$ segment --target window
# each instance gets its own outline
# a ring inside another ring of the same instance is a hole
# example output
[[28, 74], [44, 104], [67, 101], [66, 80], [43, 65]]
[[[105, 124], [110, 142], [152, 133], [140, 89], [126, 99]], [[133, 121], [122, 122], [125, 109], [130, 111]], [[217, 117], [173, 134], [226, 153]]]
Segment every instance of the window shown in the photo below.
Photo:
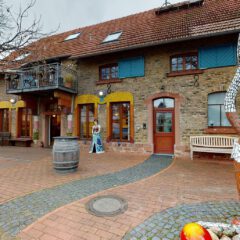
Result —
[[105, 43], [115, 41], [119, 39], [122, 33], [123, 32], [114, 32], [116, 33], [112, 33], [107, 36], [103, 41], [103, 43]]
[[113, 64], [109, 65], [101, 66], [99, 72], [100, 77], [99, 75], [99, 77], [100, 81], [111, 80], [117, 80], [118, 78], [118, 64]]
[[208, 95], [208, 126], [212, 126], [210, 127], [217, 126], [231, 126], [231, 125], [228, 120], [225, 113], [224, 106], [225, 92], [219, 92], [217, 93], [212, 93]]
[[170, 98], [162, 98], [154, 100], [154, 108], [174, 108], [174, 99]]
[[179, 55], [171, 57], [171, 72], [175, 72], [184, 71], [194, 70], [198, 69], [198, 57], [196, 53], [191, 54]]
[[65, 41], [71, 40], [75, 39], [80, 36], [81, 33], [79, 32], [77, 33], [75, 33], [70, 35], [63, 40]]
[[111, 138], [112, 140], [125, 141], [130, 141], [130, 103], [126, 102], [124, 103], [112, 103], [111, 106]]
[[7, 109], [1, 109], [0, 112], [0, 131], [3, 132], [9, 132], [9, 110]]
[[19, 111], [19, 135], [22, 137], [27, 137], [31, 136], [30, 132], [30, 128], [32, 119], [32, 110], [29, 108], [20, 108]]
[[91, 138], [92, 134], [92, 127], [94, 123], [94, 104], [82, 104], [84, 105], [79, 105], [79, 109], [80, 117], [79, 115], [80, 123], [80, 133], [79, 135], [81, 139], [87, 139]]

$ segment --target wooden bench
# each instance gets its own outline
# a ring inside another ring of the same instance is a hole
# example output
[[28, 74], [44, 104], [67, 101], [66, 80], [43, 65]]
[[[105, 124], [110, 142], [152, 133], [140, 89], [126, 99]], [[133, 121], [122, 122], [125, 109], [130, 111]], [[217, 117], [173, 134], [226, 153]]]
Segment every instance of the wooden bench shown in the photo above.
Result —
[[238, 138], [236, 137], [225, 136], [201, 135], [203, 136], [191, 136], [190, 139], [190, 145], [191, 159], [193, 159], [193, 152], [199, 152], [216, 153], [220, 153], [231, 154], [233, 149], [234, 141], [238, 141]]
[[11, 133], [9, 132], [0, 132], [0, 143], [2, 146], [5, 145], [9, 145], [9, 141], [11, 136]]
[[8, 141], [10, 141], [13, 147], [14, 146], [16, 145], [16, 141], [17, 142], [23, 143], [26, 147], [30, 147], [32, 142], [32, 139], [30, 138], [12, 138]]

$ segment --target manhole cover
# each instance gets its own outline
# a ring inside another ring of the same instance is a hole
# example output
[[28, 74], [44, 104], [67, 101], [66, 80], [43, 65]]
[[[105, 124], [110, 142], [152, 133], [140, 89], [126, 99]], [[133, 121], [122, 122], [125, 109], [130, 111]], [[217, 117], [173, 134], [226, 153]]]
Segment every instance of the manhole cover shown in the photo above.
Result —
[[122, 213], [126, 211], [127, 209], [127, 202], [123, 199], [117, 196], [108, 195], [106, 196], [101, 196], [91, 199], [86, 205], [86, 209], [92, 214], [98, 216], [114, 216]]

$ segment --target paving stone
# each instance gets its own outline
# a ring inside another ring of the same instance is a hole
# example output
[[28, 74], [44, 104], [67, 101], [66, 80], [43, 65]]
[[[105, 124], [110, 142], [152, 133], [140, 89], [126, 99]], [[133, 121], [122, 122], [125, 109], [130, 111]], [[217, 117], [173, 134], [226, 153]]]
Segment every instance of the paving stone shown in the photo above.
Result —
[[[182, 228], [186, 223], [198, 221], [220, 222], [223, 223], [230, 223], [232, 219], [236, 216], [240, 216], [240, 201], [228, 201], [224, 202], [208, 202], [196, 204], [188, 205], [180, 205], [175, 207], [155, 214], [148, 219], [144, 223], [146, 229], [155, 227], [155, 230], [150, 232], [152, 235], [147, 234], [148, 239], [152, 239], [171, 240], [179, 239], [179, 235]], [[133, 229], [132, 231], [125, 235], [124, 240], [132, 239], [135, 237]], [[169, 221], [170, 216], [179, 216], [180, 221]], [[156, 229], [161, 229], [157, 231]]]
[[[136, 166], [117, 172], [75, 181], [48, 189], [46, 189], [21, 197], [0, 205], [0, 225], [5, 232], [13, 236], [17, 235], [20, 231], [28, 225], [34, 222], [39, 218], [55, 209], [88, 196], [93, 194], [110, 188], [114, 186], [118, 186], [138, 181], [155, 174], [168, 166], [172, 163], [172, 158], [168, 156], [153, 155], [144, 162]], [[140, 230], [145, 233], [144, 229]], [[7, 221], [8, 225], [4, 225]]]

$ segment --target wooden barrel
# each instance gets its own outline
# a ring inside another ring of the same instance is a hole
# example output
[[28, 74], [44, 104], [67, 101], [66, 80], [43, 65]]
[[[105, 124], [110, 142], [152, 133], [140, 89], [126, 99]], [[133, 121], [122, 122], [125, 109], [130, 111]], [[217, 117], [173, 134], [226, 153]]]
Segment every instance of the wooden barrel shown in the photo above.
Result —
[[53, 154], [53, 161], [54, 169], [58, 172], [66, 173], [69, 172], [73, 172], [77, 170], [79, 162], [80, 149], [77, 137], [69, 137], [65, 136], [67, 137], [54, 137]]

